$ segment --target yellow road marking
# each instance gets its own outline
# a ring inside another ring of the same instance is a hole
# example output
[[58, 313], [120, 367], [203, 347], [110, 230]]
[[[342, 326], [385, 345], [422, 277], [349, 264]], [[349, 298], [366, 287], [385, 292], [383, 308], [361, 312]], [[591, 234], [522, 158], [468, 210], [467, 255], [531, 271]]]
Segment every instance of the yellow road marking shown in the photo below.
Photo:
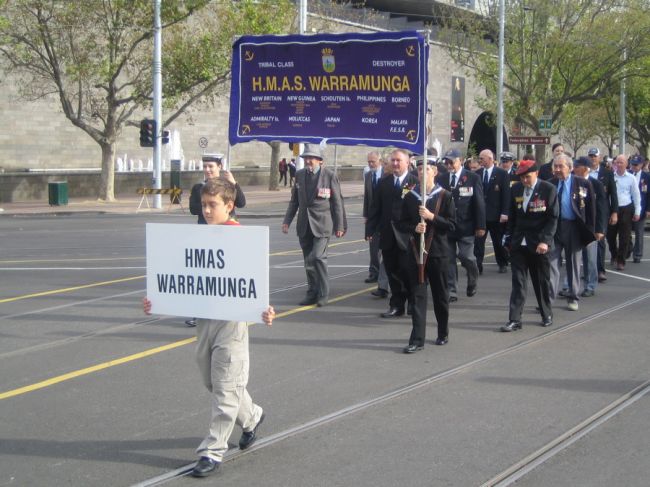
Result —
[[[95, 372], [150, 356], [186, 345], [196, 341], [196, 337], [185, 339], [124, 357], [106, 362], [58, 376], [30, 385], [0, 393], [0, 400], [18, 396], [54, 385], [69, 380]], [[339, 296], [330, 300], [330, 303], [338, 302], [367, 292], [375, 288], [375, 286]], [[315, 308], [315, 304], [296, 308], [277, 314], [275, 318], [280, 318]]]
[[196, 336], [188, 339], [183, 340], [159, 347], [100, 364], [68, 373], [43, 381], [23, 387], [5, 392], [0, 394], [0, 400], [20, 395], [31, 392], [68, 380], [95, 372], [115, 366], [123, 364], [146, 357], [165, 351], [173, 349], [196, 341]]
[[143, 279], [147, 276], [138, 276], [113, 280], [100, 282], [84, 285], [60, 289], [58, 289], [36, 293], [8, 298], [0, 299], [0, 304], [10, 302], [31, 298], [44, 296], [74, 291], [77, 290], [95, 287], [107, 285], [139, 279]]

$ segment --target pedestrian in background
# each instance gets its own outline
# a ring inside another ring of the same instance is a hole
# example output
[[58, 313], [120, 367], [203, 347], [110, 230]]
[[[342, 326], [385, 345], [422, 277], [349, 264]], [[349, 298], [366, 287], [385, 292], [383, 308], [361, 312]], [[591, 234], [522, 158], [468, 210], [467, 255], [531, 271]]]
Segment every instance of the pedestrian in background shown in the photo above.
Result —
[[476, 294], [479, 271], [474, 253], [474, 243], [476, 237], [483, 237], [485, 233], [485, 202], [483, 196], [482, 183], [476, 174], [462, 167], [461, 155], [458, 150], [452, 149], [445, 154], [443, 159], [448, 169], [448, 176], [439, 180], [439, 184], [452, 194], [456, 210], [456, 224], [454, 230], [448, 233], [450, 257], [448, 276], [450, 302], [457, 301], [457, 291], [458, 271], [456, 261], [457, 256], [467, 273], [467, 286], [466, 293], [469, 298]]
[[287, 158], [284, 158], [280, 160], [278, 168], [280, 176], [279, 181], [280, 184], [284, 179], [284, 184], [285, 188], [287, 185], [287, 181], [288, 165], [286, 159]]
[[627, 155], [618, 155], [614, 161], [614, 166], [615, 170], [614, 177], [616, 185], [618, 204], [618, 215], [617, 224], [608, 226], [607, 238], [611, 255], [611, 264], [616, 266], [617, 270], [621, 271], [625, 269], [625, 265], [628, 254], [631, 250], [631, 233], [633, 223], [639, 221], [641, 209], [639, 188], [636, 178], [627, 171], [628, 163]]
[[631, 173], [636, 179], [640, 195], [640, 211], [639, 220], [633, 223], [634, 241], [632, 248], [633, 263], [640, 263], [643, 256], [643, 249], [644, 233], [646, 218], [649, 212], [648, 201], [648, 187], [650, 183], [650, 174], [642, 170], [645, 161], [642, 155], [635, 155], [630, 159]]
[[289, 178], [289, 186], [292, 187], [295, 181], [296, 171], [297, 170], [295, 160], [294, 158], [291, 158], [289, 164], [288, 162]]
[[[377, 297], [383, 298], [387, 297], [389, 285], [385, 267], [381, 258], [380, 241], [380, 236], [378, 230], [372, 237], [368, 244], [370, 257], [368, 278], [364, 279], [366, 283], [378, 282], [378, 288], [370, 293]], [[381, 179], [385, 176], [382, 161], [379, 152], [372, 151], [367, 154], [367, 166], [368, 170], [364, 176], [364, 189], [362, 215], [364, 219], [364, 226], [367, 222], [374, 197], [374, 194]]]
[[[483, 185], [483, 193], [485, 204], [486, 228], [490, 235], [498, 268], [499, 273], [507, 273], [508, 257], [502, 245], [502, 239], [508, 218], [510, 199], [510, 179], [505, 170], [494, 165], [494, 156], [491, 150], [485, 149], [478, 155], [482, 167], [476, 172]], [[479, 274], [483, 274], [483, 263], [485, 251], [485, 243], [487, 239], [487, 231], [483, 236], [475, 238], [474, 255], [475, 253]]]
[[[613, 173], [606, 165], [606, 163], [601, 163], [601, 154], [599, 148], [593, 147], [588, 150], [588, 157], [591, 161], [590, 178], [598, 180], [603, 186], [605, 193], [608, 206], [608, 225], [616, 225], [618, 218], [618, 200], [616, 187]], [[606, 273], [605, 263], [606, 251], [606, 239], [601, 239], [597, 244], [597, 260], [598, 282], [603, 282], [607, 280]]]

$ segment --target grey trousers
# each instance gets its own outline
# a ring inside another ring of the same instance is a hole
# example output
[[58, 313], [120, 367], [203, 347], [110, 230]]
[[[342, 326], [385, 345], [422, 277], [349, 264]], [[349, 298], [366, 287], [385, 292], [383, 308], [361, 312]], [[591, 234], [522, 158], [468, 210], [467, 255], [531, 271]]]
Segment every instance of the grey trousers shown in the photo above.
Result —
[[556, 299], [560, 290], [560, 259], [563, 249], [565, 254], [567, 283], [569, 292], [569, 300], [578, 300], [581, 286], [580, 275], [581, 252], [583, 248], [580, 239], [576, 221], [564, 220], [558, 221], [558, 229], [555, 237], [554, 246], [550, 253], [550, 266], [551, 296], [552, 300]]
[[299, 243], [302, 250], [307, 281], [307, 296], [313, 298], [327, 298], [329, 295], [329, 282], [327, 262], [329, 237], [315, 237], [309, 228], [307, 235], [299, 237]]
[[448, 235], [449, 251], [448, 284], [449, 296], [457, 296], [457, 292], [458, 270], [456, 262], [457, 256], [467, 273], [468, 285], [475, 285], [478, 277], [478, 268], [474, 251], [475, 236], [471, 236], [456, 238]]
[[378, 283], [378, 288], [387, 291], [389, 290], [389, 281], [383, 261], [382, 253], [380, 247], [380, 235], [377, 231], [372, 237], [372, 239], [369, 243], [370, 262], [369, 269], [369, 276], [377, 277]]
[[244, 322], [209, 320], [199, 319], [197, 325], [197, 343], [196, 358], [205, 386], [212, 394], [212, 413], [208, 433], [196, 451], [201, 456], [206, 456], [220, 463], [228, 449], [228, 440], [236, 423], [245, 431], [250, 431], [257, 425], [263, 412], [261, 407], [253, 403], [246, 388], [249, 374], [248, 325]]

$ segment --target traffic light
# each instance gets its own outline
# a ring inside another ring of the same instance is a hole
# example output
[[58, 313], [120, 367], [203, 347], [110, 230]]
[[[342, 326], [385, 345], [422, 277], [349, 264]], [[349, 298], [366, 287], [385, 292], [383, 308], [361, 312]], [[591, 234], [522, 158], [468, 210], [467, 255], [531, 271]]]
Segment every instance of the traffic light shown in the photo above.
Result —
[[155, 120], [147, 119], [143, 119], [140, 124], [140, 147], [154, 147], [155, 143], [156, 132], [156, 124]]
[[162, 133], [162, 141], [161, 139], [162, 144], [168, 144], [169, 142], [170, 133], [168, 130], [164, 130]]

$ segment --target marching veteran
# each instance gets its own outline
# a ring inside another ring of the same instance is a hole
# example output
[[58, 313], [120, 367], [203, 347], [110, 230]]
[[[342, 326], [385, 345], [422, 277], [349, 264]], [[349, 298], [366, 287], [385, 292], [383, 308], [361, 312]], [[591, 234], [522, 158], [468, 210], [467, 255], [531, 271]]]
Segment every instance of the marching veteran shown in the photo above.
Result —
[[504, 238], [504, 246], [510, 249], [512, 285], [509, 308], [509, 322], [500, 328], [502, 332], [510, 332], [522, 328], [522, 315], [527, 293], [527, 280], [529, 272], [542, 318], [542, 326], [552, 326], [552, 314], [550, 292], [550, 269], [549, 252], [552, 248], [559, 214], [559, 209], [556, 186], [538, 178], [538, 169], [534, 160], [520, 161], [517, 173], [521, 180], [511, 188], [511, 198], [507, 232]]
[[297, 171], [291, 197], [282, 226], [282, 231], [286, 234], [294, 217], [298, 213], [296, 229], [303, 255], [308, 287], [305, 298], [298, 304], [324, 306], [329, 302], [329, 281], [327, 263], [327, 253], [330, 236], [334, 233], [338, 239], [344, 235], [346, 226], [344, 205], [339, 180], [333, 171], [323, 166], [323, 156], [321, 147], [317, 144], [306, 144], [302, 156], [306, 167]]

